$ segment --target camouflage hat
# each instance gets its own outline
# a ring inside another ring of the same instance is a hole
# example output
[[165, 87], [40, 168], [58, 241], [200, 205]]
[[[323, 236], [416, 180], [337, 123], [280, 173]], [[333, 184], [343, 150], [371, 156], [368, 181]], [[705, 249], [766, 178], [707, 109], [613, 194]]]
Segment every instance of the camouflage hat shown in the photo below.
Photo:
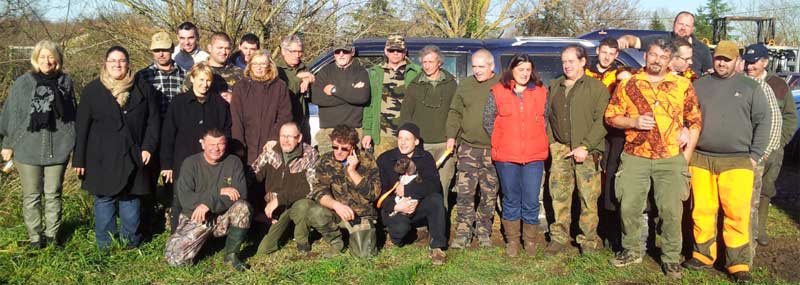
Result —
[[152, 42], [151, 40], [150, 50], [168, 49], [172, 49], [173, 45], [171, 37], [167, 32], [161, 31], [162, 32], [158, 32], [152, 36]]
[[386, 49], [398, 49], [405, 50], [405, 44], [404, 37], [400, 35], [390, 35], [387, 39], [386, 43], [385, 45]]
[[332, 47], [334, 51], [339, 50], [351, 50], [353, 49], [353, 45], [351, 41], [342, 39], [343, 40], [336, 40], [332, 45]]

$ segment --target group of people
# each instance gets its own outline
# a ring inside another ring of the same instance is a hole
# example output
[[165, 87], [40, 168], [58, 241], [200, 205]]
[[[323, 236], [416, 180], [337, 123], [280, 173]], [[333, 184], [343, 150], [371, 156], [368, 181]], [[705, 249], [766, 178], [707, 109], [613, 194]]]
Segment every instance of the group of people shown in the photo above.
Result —
[[[737, 281], [748, 281], [755, 244], [767, 245], [766, 214], [785, 145], [794, 132], [797, 116], [786, 82], [766, 72], [769, 51], [762, 44], [749, 45], [741, 57], [735, 42], [721, 41], [713, 52], [693, 36], [695, 16], [687, 11], [677, 14], [670, 36], [606, 38], [599, 43], [597, 61], [591, 62], [583, 45], [568, 45], [561, 52], [563, 74], [550, 82], [541, 82], [533, 57], [516, 53], [498, 75], [492, 53], [484, 49], [472, 53], [472, 75], [460, 80], [442, 68], [443, 58], [437, 46], [426, 46], [419, 52], [420, 66], [409, 60], [403, 36], [387, 37], [384, 62], [368, 68], [353, 60], [356, 51], [350, 42], [334, 43], [334, 62], [313, 75], [302, 62], [303, 43], [296, 35], [282, 38], [278, 60], [273, 60], [254, 34], [242, 36], [238, 51], [231, 56], [232, 40], [224, 33], [212, 33], [206, 51], [199, 49], [199, 33], [193, 23], [183, 23], [177, 28], [178, 47], [166, 31], [152, 35], [153, 64], [133, 74], [127, 49], [117, 45], [107, 50], [99, 78], [89, 83], [76, 104], [71, 78], [63, 73], [61, 48], [50, 40], [36, 44], [31, 59], [33, 70], [16, 79], [0, 116], [3, 160], [15, 159], [23, 185], [23, 213], [32, 248], [56, 244], [61, 214], [61, 185], [70, 155], [73, 167], [94, 199], [96, 243], [108, 249], [116, 233], [129, 248], [140, 245], [143, 226], [153, 219], [152, 199], [158, 175], [174, 194], [170, 211], [171, 234], [164, 251], [169, 265], [190, 264], [210, 235], [226, 237], [224, 261], [239, 271], [248, 267], [237, 255], [252, 223], [264, 223], [270, 228], [257, 247], [260, 253], [276, 252], [291, 228], [299, 253], [311, 251], [310, 230], [317, 230], [336, 255], [348, 247], [351, 255], [364, 257], [377, 255], [379, 235], [386, 229], [386, 246], [402, 246], [429, 232], [432, 264], [446, 263], [446, 248], [466, 248], [475, 238], [481, 247], [491, 247], [492, 219], [501, 192], [501, 219], [507, 256], [536, 255], [541, 245], [547, 253], [599, 251], [604, 245], [622, 248], [610, 262], [616, 268], [642, 262], [645, 250], [642, 232], [647, 230], [647, 212], [656, 207], [662, 240], [661, 268], [668, 277], [681, 278], [682, 267], [697, 270], [712, 267], [719, 252], [725, 251], [725, 267]], [[691, 256], [681, 264], [683, 202], [691, 199], [694, 244]], [[640, 71], [615, 65], [620, 48], [642, 48], [646, 64]], [[547, 180], [555, 221], [547, 227], [541, 217], [540, 191]], [[315, 146], [310, 145], [307, 103], [318, 104], [320, 124]], [[571, 233], [573, 197], [577, 190], [580, 232]], [[451, 187], [456, 194], [452, 241], [448, 220]], [[725, 247], [718, 250], [716, 229], [721, 221]], [[46, 224], [42, 227], [42, 199]], [[652, 189], [654, 204], [647, 203]]]

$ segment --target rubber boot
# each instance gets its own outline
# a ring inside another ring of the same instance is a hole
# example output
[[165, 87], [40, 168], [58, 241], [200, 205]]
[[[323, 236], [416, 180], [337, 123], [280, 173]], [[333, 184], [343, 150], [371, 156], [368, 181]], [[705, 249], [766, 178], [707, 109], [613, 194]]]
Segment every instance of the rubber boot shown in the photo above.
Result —
[[766, 229], [766, 225], [768, 221], [768, 214], [769, 208], [770, 198], [766, 196], [761, 196], [759, 201], [758, 218], [758, 235], [756, 239], [759, 246], [767, 246], [769, 242], [769, 238]]
[[507, 242], [506, 243], [506, 255], [509, 257], [517, 257], [519, 252], [520, 246], [520, 238], [521, 234], [520, 231], [521, 223], [519, 220], [515, 221], [506, 220], [502, 220], [502, 224]]
[[248, 229], [245, 229], [231, 226], [227, 231], [227, 235], [226, 242], [224, 250], [225, 252], [224, 263], [229, 265], [236, 270], [242, 272], [250, 267], [238, 258], [238, 253], [239, 255], [241, 245], [245, 239], [247, 234]]
[[528, 256], [535, 256], [537, 253], [538, 245], [536, 242], [537, 237], [541, 235], [538, 225], [528, 224], [523, 224], [522, 236], [524, 243], [524, 248]]

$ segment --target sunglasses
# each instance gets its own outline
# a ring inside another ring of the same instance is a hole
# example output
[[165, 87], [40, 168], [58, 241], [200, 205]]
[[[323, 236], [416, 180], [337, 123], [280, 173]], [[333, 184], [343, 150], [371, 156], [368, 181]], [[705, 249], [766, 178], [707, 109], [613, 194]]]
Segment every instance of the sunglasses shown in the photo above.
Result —
[[387, 51], [390, 53], [402, 53], [405, 51], [401, 49], [388, 49]]
[[333, 145], [332, 148], [332, 149], [336, 151], [349, 152], [351, 151], [351, 148], [347, 147]]
[[345, 54], [349, 54], [352, 52], [349, 50], [343, 50], [342, 49], [334, 51], [335, 56], [336, 55]]

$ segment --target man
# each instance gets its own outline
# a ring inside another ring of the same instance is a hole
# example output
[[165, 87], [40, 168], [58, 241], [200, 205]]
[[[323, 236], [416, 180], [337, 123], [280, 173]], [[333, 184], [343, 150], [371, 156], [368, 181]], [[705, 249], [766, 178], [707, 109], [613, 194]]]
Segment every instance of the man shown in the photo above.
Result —
[[294, 238], [297, 244], [298, 251], [304, 254], [310, 252], [309, 234], [305, 217], [309, 202], [306, 198], [311, 192], [311, 187], [315, 180], [314, 175], [319, 156], [315, 149], [309, 145], [302, 142], [302, 135], [296, 123], [288, 122], [281, 126], [279, 133], [279, 143], [270, 149], [268, 145], [251, 166], [258, 181], [264, 182], [266, 206], [264, 210], [266, 216], [273, 221], [266, 236], [262, 240], [259, 246], [258, 252], [272, 253], [278, 250], [278, 242], [288, 228], [290, 223], [294, 223]]
[[[318, 231], [331, 245], [331, 253], [340, 253], [344, 245], [339, 227], [347, 228], [350, 234], [349, 250], [352, 256], [361, 257], [373, 256], [377, 254], [376, 233], [375, 227], [377, 222], [378, 214], [374, 206], [381, 190], [379, 171], [375, 160], [367, 153], [359, 153], [357, 149], [360, 141], [358, 133], [351, 127], [344, 125], [338, 125], [329, 134], [333, 149], [332, 153], [323, 154], [317, 170], [317, 178], [311, 198], [317, 202], [312, 202], [307, 213], [308, 224]], [[366, 231], [367, 237], [359, 242], [351, 235], [357, 235], [357, 231]]]
[[178, 197], [182, 207], [179, 224], [175, 233], [170, 236], [165, 247], [165, 258], [172, 267], [189, 264], [212, 233], [217, 238], [227, 234], [224, 262], [238, 271], [243, 271], [249, 267], [238, 258], [240, 247], [245, 238], [250, 225], [251, 207], [246, 201], [247, 195], [243, 166], [239, 158], [226, 154], [226, 137], [220, 130], [210, 129], [200, 141], [204, 151], [184, 159], [176, 186]]
[[302, 40], [296, 35], [282, 37], [280, 45], [281, 49], [281, 55], [276, 61], [276, 65], [279, 73], [279, 77], [286, 82], [291, 98], [293, 119], [301, 128], [301, 132], [304, 136], [306, 143], [310, 143], [310, 129], [308, 119], [308, 113], [307, 98], [312, 84], [315, 80], [315, 76], [309, 71], [302, 59], [304, 53]]
[[[406, 89], [406, 96], [401, 106], [400, 121], [404, 123], [409, 122], [421, 126], [420, 133], [424, 149], [429, 152], [438, 160], [453, 149], [447, 147], [445, 129], [450, 106], [458, 84], [454, 76], [441, 68], [444, 59], [438, 47], [429, 44], [420, 50], [420, 58], [422, 63], [423, 73], [412, 80]], [[448, 195], [451, 181], [455, 171], [455, 159], [447, 155], [439, 172], [445, 205], [446, 209], [449, 205]]]
[[340, 42], [334, 48], [334, 56], [335, 64], [329, 64], [317, 73], [311, 94], [311, 99], [313, 103], [319, 106], [320, 129], [316, 135], [317, 146], [320, 153], [324, 154], [331, 151], [330, 135], [334, 127], [341, 125], [345, 125], [354, 129], [361, 135], [363, 109], [365, 105], [369, 103], [369, 78], [365, 68], [357, 62], [353, 61], [355, 50], [350, 42]]
[[398, 128], [397, 147], [382, 154], [377, 161], [380, 173], [382, 191], [395, 191], [383, 203], [381, 208], [382, 222], [386, 226], [391, 242], [399, 246], [406, 244], [413, 235], [408, 235], [417, 225], [427, 225], [430, 233], [430, 246], [431, 250], [429, 256], [434, 265], [441, 265], [445, 263], [447, 258], [444, 250], [447, 246], [446, 233], [448, 229], [446, 223], [446, 212], [440, 192], [440, 181], [433, 156], [420, 146], [420, 130], [414, 123], [406, 123]]
[[[491, 158], [491, 139], [483, 127], [483, 116], [473, 116], [484, 111], [490, 93], [489, 89], [499, 82], [494, 72], [494, 60], [492, 55], [488, 50], [482, 49], [475, 52], [472, 56], [472, 68], [473, 76], [462, 81], [453, 97], [447, 117], [445, 133], [447, 138], [447, 149], [454, 149], [456, 145], [456, 138], [460, 141], [457, 150], [457, 181], [454, 189], [457, 194], [455, 209], [456, 213], [455, 237], [449, 247], [454, 248], [464, 248], [469, 244], [472, 237], [477, 236], [480, 247], [492, 247], [490, 236], [492, 229], [492, 223], [499, 187], [497, 173]], [[478, 185], [480, 189], [480, 201], [476, 207], [474, 203]]]
[[694, 36], [696, 16], [690, 12], [683, 11], [678, 13], [673, 22], [673, 31], [667, 36], [656, 35], [646, 36], [641, 38], [631, 35], [624, 35], [618, 39], [619, 47], [623, 49], [631, 47], [631, 48], [644, 49], [648, 47], [651, 42], [658, 38], [664, 38], [671, 40], [678, 38], [684, 39], [691, 43], [693, 52], [692, 59], [693, 63], [692, 67], [692, 71], [699, 76], [705, 73], [712, 71], [712, 65], [711, 54], [708, 46]]
[[189, 71], [194, 64], [208, 60], [209, 54], [199, 48], [200, 35], [196, 26], [190, 22], [184, 22], [177, 27], [177, 36], [179, 44], [172, 55], [173, 60], [175, 60], [176, 64], [184, 70]]
[[[782, 113], [774, 90], [766, 81], [767, 75], [765, 71], [769, 61], [769, 51], [764, 45], [756, 44], [747, 47], [746, 51], [742, 58], [745, 63], [745, 69], [747, 76], [753, 79], [758, 83], [767, 99], [770, 111], [771, 122], [769, 136], [769, 141], [765, 150], [764, 157], [754, 168], [754, 186], [751, 207], [751, 222], [750, 245], [753, 250], [750, 257], [753, 258], [755, 253], [756, 239], [759, 235], [759, 218], [760, 202], [762, 194], [763, 182], [763, 177], [765, 173], [766, 163], [775, 151], [782, 148], [781, 140], [782, 138]], [[765, 207], [765, 214], [769, 209]], [[782, 155], [777, 159], [782, 160]]]
[[242, 36], [238, 47], [238, 51], [236, 52], [230, 57], [229, 62], [234, 65], [244, 70], [255, 52], [260, 49], [260, 42], [259, 37], [252, 33], [247, 33]]
[[[773, 128], [778, 122], [782, 127], [780, 133], [774, 135], [772, 127], [770, 131], [771, 144], [773, 138], [778, 138], [776, 148], [772, 150], [767, 159], [759, 163], [755, 176], [754, 186], [760, 189], [760, 195], [753, 196], [753, 213], [757, 213], [757, 217], [750, 215], [753, 226], [753, 236], [759, 245], [764, 246], [768, 245], [768, 236], [766, 232], [766, 226], [770, 199], [775, 195], [775, 182], [782, 166], [784, 154], [783, 149], [790, 140], [795, 131], [797, 124], [797, 116], [795, 104], [788, 86], [784, 80], [773, 74], [769, 74], [765, 71], [769, 63], [769, 50], [762, 44], [755, 44], [747, 47], [742, 57], [746, 63], [746, 71], [748, 76], [760, 83], [768, 100], [772, 98], [768, 95], [773, 93], [776, 100], [778, 115], [772, 114]], [[759, 175], [760, 170], [763, 174]]]
[[675, 74], [686, 78], [693, 82], [699, 78], [697, 74], [692, 71], [691, 67], [693, 63], [692, 57], [693, 55], [692, 45], [686, 40], [681, 38], [677, 38], [672, 40], [677, 48], [677, 50], [673, 55], [669, 65], [671, 72]]
[[220, 32], [216, 32], [210, 37], [210, 42], [207, 46], [209, 53], [208, 63], [212, 70], [214, 77], [212, 80], [212, 92], [218, 92], [226, 101], [231, 102], [233, 85], [243, 77], [243, 70], [236, 66], [227, 62], [227, 59], [230, 55], [232, 43], [230, 38], [227, 34]]
[[[613, 127], [625, 130], [626, 140], [621, 158], [621, 168], [616, 174], [616, 197], [620, 202], [619, 208], [623, 226], [622, 245], [624, 249], [610, 261], [613, 266], [622, 267], [641, 262], [644, 254], [642, 235], [643, 220], [642, 216], [652, 183], [655, 204], [662, 222], [662, 269], [670, 278], [680, 278], [683, 273], [679, 264], [682, 241], [681, 223], [683, 202], [689, 197], [687, 165], [694, 150], [701, 127], [701, 116], [693, 87], [689, 80], [669, 73], [667, 66], [676, 48], [669, 42], [663, 39], [656, 39], [647, 48], [645, 69], [631, 78], [622, 81], [611, 98], [605, 114], [606, 122]], [[681, 130], [685, 125], [689, 127], [689, 140], [681, 152], [679, 138]]]
[[[153, 57], [153, 64], [137, 72], [136, 77], [153, 86], [160, 99], [160, 118], [164, 119], [167, 110], [173, 98], [183, 92], [182, 88], [186, 77], [186, 71], [179, 67], [172, 58], [173, 44], [169, 34], [165, 32], [159, 32], [153, 35], [150, 47]], [[155, 209], [156, 193], [151, 193], [143, 202], [145, 210], [143, 212], [143, 229], [147, 232], [153, 225], [156, 210]], [[173, 197], [172, 207], [170, 215], [170, 222], [171, 232], [174, 232], [176, 226], [177, 226], [180, 208], [178, 201]], [[168, 194], [172, 192], [172, 183], [166, 184], [164, 188]]]
[[769, 140], [771, 119], [768, 100], [757, 82], [734, 71], [736, 62], [739, 57], [738, 47], [731, 41], [720, 41], [714, 51], [714, 73], [698, 80], [695, 84], [703, 117], [703, 130], [697, 144], [697, 150], [690, 162], [691, 184], [693, 191], [694, 248], [691, 259], [683, 263], [685, 267], [695, 270], [711, 267], [716, 259], [718, 216], [722, 208], [722, 233], [725, 244], [725, 254], [726, 268], [737, 282], [750, 282], [750, 226], [751, 200], [753, 192], [754, 169], [759, 161], [763, 159]]
[[406, 87], [421, 72], [421, 68], [406, 57], [407, 52], [405, 46], [404, 38], [399, 35], [392, 35], [387, 38], [384, 51], [386, 61], [369, 69], [370, 89], [371, 97], [369, 105], [364, 108], [362, 124], [364, 135], [361, 142], [362, 147], [369, 149], [374, 147], [373, 151], [376, 157], [396, 146], [396, 136], [399, 125], [399, 118]]
[[585, 74], [591, 77], [598, 79], [612, 91], [613, 87], [616, 86], [617, 80], [616, 75], [618, 66], [616, 60], [619, 54], [619, 47], [616, 39], [610, 37], [606, 37], [601, 40], [598, 47], [596, 48], [597, 58], [597, 62], [590, 64], [585, 70]]
[[605, 150], [604, 138], [606, 134], [603, 117], [609, 100], [608, 91], [600, 80], [586, 76], [583, 68], [586, 64], [587, 56], [585, 49], [578, 45], [570, 45], [563, 49], [561, 55], [563, 75], [551, 81], [548, 93], [548, 123], [547, 127], [552, 162], [549, 174], [549, 186], [555, 220], [550, 229], [551, 240], [546, 249], [550, 254], [556, 254], [569, 248], [571, 241], [570, 234], [572, 198], [576, 185], [580, 199], [580, 216], [579, 223], [582, 234], [577, 235], [576, 240], [583, 254], [596, 251], [602, 244], [597, 234], [598, 215], [597, 204], [601, 189], [600, 160]]

